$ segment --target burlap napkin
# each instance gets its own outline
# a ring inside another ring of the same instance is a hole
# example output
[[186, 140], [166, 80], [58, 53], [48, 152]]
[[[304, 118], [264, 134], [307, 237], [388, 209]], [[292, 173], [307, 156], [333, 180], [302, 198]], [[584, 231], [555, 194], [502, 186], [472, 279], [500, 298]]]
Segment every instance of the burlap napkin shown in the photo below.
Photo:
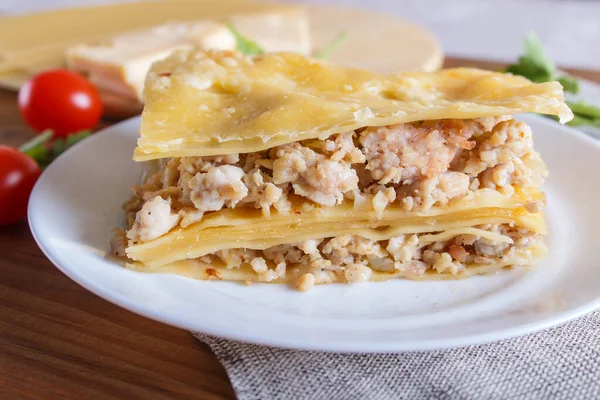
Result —
[[[393, 399], [461, 399], [469, 400], [520, 399], [546, 400], [563, 399], [600, 399], [600, 310], [589, 315], [556, 328], [509, 340], [489, 344], [450, 350], [388, 354], [358, 355], [286, 350], [235, 342], [199, 334], [194, 335], [209, 345], [226, 370], [239, 400], [272, 399], [384, 400]], [[600, 86], [580, 79], [582, 97], [596, 103], [600, 102]], [[586, 127], [585, 131], [600, 140], [600, 130]]]
[[226, 370], [239, 400], [272, 399], [372, 399], [376, 400], [407, 399], [600, 399], [600, 311], [556, 328], [505, 341], [450, 350], [363, 355], [286, 350], [225, 340], [200, 334], [194, 335], [209, 345]]

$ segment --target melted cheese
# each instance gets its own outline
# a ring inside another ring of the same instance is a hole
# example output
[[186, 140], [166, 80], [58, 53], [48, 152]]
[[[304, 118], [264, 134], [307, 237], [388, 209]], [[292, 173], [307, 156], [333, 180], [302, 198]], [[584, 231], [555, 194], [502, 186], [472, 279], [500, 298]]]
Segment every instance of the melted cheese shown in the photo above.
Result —
[[[434, 220], [437, 216], [462, 213], [489, 208], [508, 210], [527, 207], [528, 202], [543, 201], [544, 195], [541, 191], [534, 189], [520, 189], [510, 196], [505, 195], [492, 189], [483, 188], [476, 191], [462, 198], [457, 199], [443, 206], [435, 206], [426, 212], [412, 211], [404, 211], [400, 203], [391, 203], [384, 211], [381, 216], [370, 206], [372, 195], [364, 194], [366, 200], [359, 205], [354, 205], [352, 201], [347, 200], [337, 206], [331, 207], [319, 206], [309, 202], [299, 196], [289, 195], [292, 205], [290, 214], [285, 214], [272, 210], [269, 218], [265, 218], [260, 210], [243, 207], [234, 209], [226, 208], [205, 215], [201, 221], [187, 228], [175, 230], [169, 234], [183, 235], [191, 231], [195, 232], [210, 228], [221, 227], [238, 228], [245, 231], [248, 224], [255, 228], [296, 225], [300, 224], [307, 225], [322, 222], [333, 222], [353, 220], [362, 221], [370, 221], [384, 225], [390, 222], [412, 218], [422, 218], [422, 220]], [[159, 238], [158, 240], [173, 240]]]
[[215, 51], [179, 51], [162, 61], [154, 64], [147, 77], [144, 95], [146, 106], [143, 112], [139, 140], [133, 157], [137, 161], [178, 156], [203, 156], [260, 151], [290, 142], [314, 138], [323, 139], [331, 135], [367, 126], [377, 126], [417, 121], [452, 118], [461, 119], [532, 112], [557, 115], [563, 123], [573, 117], [565, 103], [561, 85], [557, 82], [535, 84], [522, 77], [467, 68], [451, 69], [432, 73], [415, 72], [392, 75], [380, 75], [360, 69], [337, 66], [295, 53], [272, 53], [256, 56], [243, 56], [239, 52]]
[[427, 245], [435, 242], [448, 240], [459, 235], [473, 235], [490, 240], [490, 241], [513, 244], [513, 240], [509, 237], [501, 234], [471, 227], [451, 229], [435, 234], [427, 234], [419, 237], [419, 247], [423, 247]]
[[[474, 225], [512, 223], [537, 233], [546, 234], [546, 227], [542, 213], [530, 214], [523, 206], [534, 196], [521, 193], [509, 198], [489, 189], [482, 189], [472, 196], [449, 206], [435, 208], [426, 213], [406, 212], [396, 205], [389, 206], [378, 220], [372, 210], [355, 208], [349, 203], [327, 208], [316, 208], [312, 211], [298, 214], [282, 215], [275, 213], [266, 220], [258, 210], [229, 209], [214, 213], [200, 223], [184, 228], [179, 228], [155, 240], [130, 246], [126, 250], [128, 258], [153, 266], [165, 265], [183, 259], [194, 258], [223, 249], [238, 248], [263, 249], [277, 245], [346, 234], [360, 235], [375, 240], [383, 240], [403, 234], [436, 232], [470, 228]], [[488, 237], [494, 240], [499, 239], [492, 234]]]

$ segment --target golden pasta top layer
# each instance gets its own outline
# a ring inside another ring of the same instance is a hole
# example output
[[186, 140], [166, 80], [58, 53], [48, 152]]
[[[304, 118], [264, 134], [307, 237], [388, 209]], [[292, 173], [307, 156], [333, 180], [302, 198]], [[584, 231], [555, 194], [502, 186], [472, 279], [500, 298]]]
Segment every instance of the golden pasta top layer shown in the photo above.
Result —
[[302, 140], [327, 137], [367, 126], [381, 126], [427, 120], [460, 119], [533, 112], [556, 115], [562, 122], [571, 119], [572, 113], [565, 104], [561, 85], [557, 82], [535, 84], [521, 77], [468, 68], [450, 69], [433, 73], [415, 72], [384, 76], [358, 69], [339, 66], [292, 53], [279, 53], [251, 56], [225, 51], [181, 51], [154, 65], [148, 75], [145, 87], [145, 107], [142, 117], [140, 136], [133, 158], [138, 161], [183, 156], [207, 156], [255, 152]]

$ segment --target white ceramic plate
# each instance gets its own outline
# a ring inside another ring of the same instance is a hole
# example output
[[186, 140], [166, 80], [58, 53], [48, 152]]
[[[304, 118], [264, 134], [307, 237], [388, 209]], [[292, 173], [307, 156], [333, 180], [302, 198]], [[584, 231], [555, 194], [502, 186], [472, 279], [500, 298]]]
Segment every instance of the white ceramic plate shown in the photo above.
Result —
[[29, 208], [29, 220], [34, 237], [48, 258], [69, 277], [92, 292], [128, 310], [171, 325], [232, 339], [283, 347], [353, 352], [385, 352], [455, 347], [503, 339], [553, 326], [591, 311], [600, 305], [600, 212], [599, 203], [600, 144], [580, 133], [541, 117], [527, 116], [535, 135], [535, 141], [550, 169], [551, 177], [546, 185], [549, 201], [547, 212], [551, 231], [549, 256], [535, 270], [520, 269], [459, 281], [416, 282], [403, 280], [357, 285], [322, 285], [307, 293], [297, 292], [285, 286], [268, 284], [246, 285], [216, 281], [198, 281], [168, 274], [148, 274], [126, 270], [105, 257], [113, 228], [124, 223], [120, 206], [129, 195], [129, 187], [139, 180], [142, 167], [131, 161], [139, 124], [137, 117], [111, 127], [71, 148], [45, 171], [32, 193]]

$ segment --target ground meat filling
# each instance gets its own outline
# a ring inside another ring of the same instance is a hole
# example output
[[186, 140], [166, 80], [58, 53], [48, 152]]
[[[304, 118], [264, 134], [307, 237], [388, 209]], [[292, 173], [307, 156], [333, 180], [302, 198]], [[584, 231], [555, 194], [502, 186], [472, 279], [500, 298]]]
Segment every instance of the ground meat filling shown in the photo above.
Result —
[[[328, 155], [316, 151], [299, 143], [291, 143], [279, 147], [273, 150], [274, 154], [272, 168], [273, 183], [277, 185], [291, 185], [294, 193], [307, 198], [318, 204], [326, 206], [333, 206], [342, 202], [344, 198], [344, 194], [350, 191], [358, 189], [358, 177], [356, 172], [351, 166], [352, 160], [346, 160], [340, 157], [339, 150], [331, 155], [337, 154], [336, 160], [327, 157]], [[336, 146], [335, 142], [339, 141], [352, 140], [351, 135], [346, 134], [337, 136], [334, 142], [329, 141], [323, 145], [334, 149], [342, 145]]]
[[209, 263], [219, 261], [229, 268], [236, 268], [248, 264], [256, 274], [255, 281], [268, 282], [283, 278], [295, 269], [296, 285], [300, 290], [307, 290], [315, 284], [339, 281], [353, 283], [369, 281], [375, 271], [392, 273], [399, 272], [418, 277], [430, 272], [458, 276], [465, 273], [469, 265], [478, 264], [490, 264], [501, 262], [510, 265], [530, 265], [534, 256], [529, 248], [542, 239], [539, 234], [505, 224], [489, 224], [474, 227], [507, 236], [512, 242], [490, 240], [486, 238], [468, 234], [456, 236], [452, 239], [430, 243], [420, 243], [418, 234], [402, 235], [381, 241], [377, 241], [354, 235], [345, 235], [329, 238], [275, 246], [264, 250], [235, 249], [223, 250], [203, 257], [202, 261]]
[[[283, 214], [291, 210], [290, 195], [300, 196], [310, 203], [325, 206], [334, 206], [349, 198], [358, 206], [368, 201], [379, 216], [388, 205], [398, 201], [405, 210], [426, 211], [435, 205], [442, 205], [480, 188], [490, 188], [510, 196], [514, 191], [514, 186], [535, 187], [540, 186], [547, 174], [545, 166], [533, 148], [531, 131], [528, 126], [509, 117], [487, 117], [470, 120], [449, 120], [427, 121], [379, 127], [370, 127], [335, 135], [324, 141], [310, 140], [282, 145], [267, 151], [211, 157], [186, 157], [160, 161], [157, 169], [144, 180], [143, 184], [134, 187], [134, 196], [125, 204], [128, 226], [127, 237], [136, 241], [152, 240], [176, 226], [186, 227], [201, 220], [205, 214], [225, 208], [248, 207], [260, 209], [267, 218], [274, 209]], [[539, 209], [541, 205], [532, 205], [530, 209]]]
[[370, 171], [372, 178], [380, 184], [396, 183], [411, 184], [417, 180], [436, 177], [448, 170], [459, 149], [472, 150], [477, 143], [468, 140], [475, 134], [483, 130], [483, 126], [475, 120], [442, 120], [440, 121], [429, 121], [372, 128], [368, 128], [360, 133], [360, 142], [367, 161], [366, 169]]

